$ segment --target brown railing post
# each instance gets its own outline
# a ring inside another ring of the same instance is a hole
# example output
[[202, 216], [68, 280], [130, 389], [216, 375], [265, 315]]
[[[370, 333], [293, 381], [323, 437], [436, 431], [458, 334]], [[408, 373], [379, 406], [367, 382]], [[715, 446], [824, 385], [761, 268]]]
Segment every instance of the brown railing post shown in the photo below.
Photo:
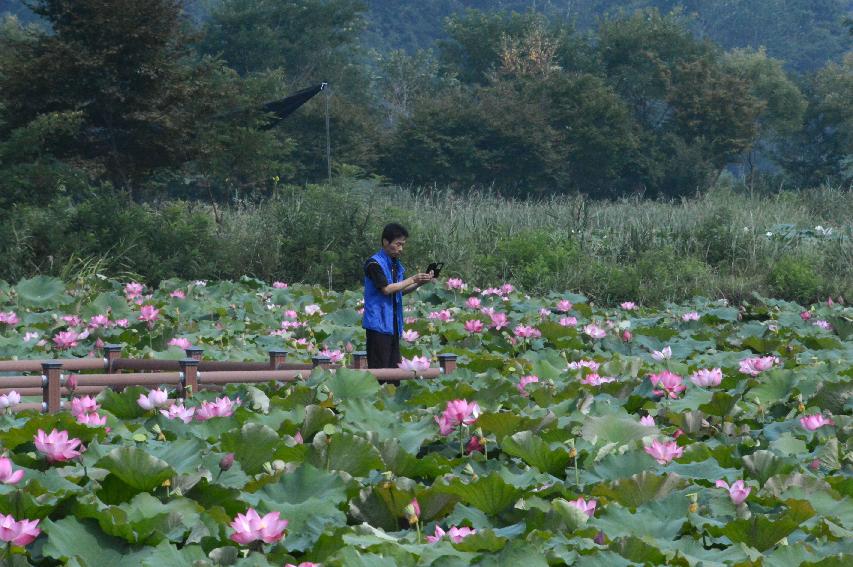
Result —
[[184, 350], [187, 357], [198, 361], [201, 361], [203, 357], [204, 349], [199, 347], [190, 347]]
[[352, 369], [363, 370], [368, 369], [367, 352], [363, 351], [352, 352]]
[[328, 369], [331, 365], [331, 361], [329, 357], [325, 356], [318, 356], [320, 355], [312, 357], [312, 363], [314, 368], [320, 367], [324, 369]]
[[117, 344], [105, 344], [103, 347], [105, 370], [106, 373], [115, 373], [114, 364], [115, 360], [121, 357], [122, 346]]
[[193, 396], [198, 390], [198, 381], [199, 371], [198, 373], [199, 360], [188, 358], [179, 361], [180, 369], [182, 376], [178, 394], [181, 398], [188, 398]]
[[438, 354], [439, 362], [443, 374], [448, 375], [456, 371], [457, 365], [456, 363], [457, 359], [457, 354], [452, 354], [447, 353], [445, 354]]
[[271, 349], [268, 351], [269, 355], [270, 369], [273, 370], [277, 370], [286, 363], [289, 351], [281, 349]]
[[58, 361], [48, 361], [42, 363], [43, 379], [42, 377], [43, 399], [42, 410], [49, 413], [57, 413], [61, 407], [61, 384], [60, 379], [62, 363]]

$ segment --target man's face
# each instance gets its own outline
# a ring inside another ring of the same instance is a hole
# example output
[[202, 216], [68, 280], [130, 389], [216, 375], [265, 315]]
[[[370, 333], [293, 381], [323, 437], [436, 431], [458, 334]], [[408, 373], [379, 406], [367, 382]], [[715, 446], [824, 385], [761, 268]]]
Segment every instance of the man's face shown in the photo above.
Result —
[[383, 239], [383, 247], [385, 251], [390, 257], [395, 258], [399, 258], [403, 251], [406, 241], [406, 237], [400, 237], [390, 242]]

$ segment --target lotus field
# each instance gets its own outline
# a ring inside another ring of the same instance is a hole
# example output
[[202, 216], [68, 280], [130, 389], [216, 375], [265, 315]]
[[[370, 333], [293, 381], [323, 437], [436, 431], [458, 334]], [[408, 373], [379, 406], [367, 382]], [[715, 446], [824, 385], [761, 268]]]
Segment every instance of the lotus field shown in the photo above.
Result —
[[[78, 396], [58, 415], [16, 410], [17, 392], [0, 395], [0, 536], [5, 562], [14, 565], [145, 566], [266, 565], [387, 566], [526, 565], [853, 565], [853, 448], [851, 442], [853, 395], [853, 310], [830, 301], [809, 307], [759, 297], [741, 306], [703, 299], [655, 310], [629, 302], [606, 308], [570, 292], [532, 298], [508, 286], [479, 290], [453, 279], [428, 285], [406, 299], [405, 365], [415, 376], [440, 353], [457, 353], [459, 369], [450, 375], [381, 385], [368, 373], [347, 369], [307, 371], [297, 382], [227, 386], [223, 392], [198, 392], [184, 402], [170, 388], [107, 390], [95, 397]], [[360, 290], [342, 293], [244, 278], [240, 282], [164, 281], [158, 289], [96, 277], [69, 285], [46, 276], [0, 286], [0, 359], [99, 356], [103, 343], [121, 343], [125, 357], [183, 358], [186, 346], [203, 347], [205, 359], [265, 361], [270, 348], [286, 348], [292, 360], [306, 361], [321, 352], [342, 364], [365, 345], [360, 323]]]

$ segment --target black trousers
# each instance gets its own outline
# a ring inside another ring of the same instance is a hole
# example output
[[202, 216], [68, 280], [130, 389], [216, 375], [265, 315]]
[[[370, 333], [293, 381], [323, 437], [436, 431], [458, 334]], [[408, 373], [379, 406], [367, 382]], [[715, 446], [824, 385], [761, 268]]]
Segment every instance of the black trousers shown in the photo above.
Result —
[[397, 368], [401, 360], [400, 347], [400, 336], [380, 333], [370, 330], [366, 330], [366, 337], [368, 368]]

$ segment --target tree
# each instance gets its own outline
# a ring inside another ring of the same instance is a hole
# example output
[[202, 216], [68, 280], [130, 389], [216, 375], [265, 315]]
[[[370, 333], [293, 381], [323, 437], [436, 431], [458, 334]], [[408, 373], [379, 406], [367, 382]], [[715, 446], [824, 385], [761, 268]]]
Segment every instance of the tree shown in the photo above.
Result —
[[31, 8], [50, 25], [50, 32], [38, 32], [32, 29], [23, 34], [4, 34], [0, 50], [10, 54], [0, 59], [1, 95], [6, 108], [6, 123], [0, 135], [5, 136], [52, 113], [81, 113], [80, 127], [72, 142], [55, 148], [59, 158], [88, 164], [87, 171], [129, 190], [145, 176], [162, 168], [174, 167], [185, 161], [192, 151], [197, 124], [219, 110], [215, 93], [208, 90], [208, 79], [219, 70], [215, 61], [196, 59], [189, 46], [190, 37], [181, 17], [179, 0], [37, 0]]

